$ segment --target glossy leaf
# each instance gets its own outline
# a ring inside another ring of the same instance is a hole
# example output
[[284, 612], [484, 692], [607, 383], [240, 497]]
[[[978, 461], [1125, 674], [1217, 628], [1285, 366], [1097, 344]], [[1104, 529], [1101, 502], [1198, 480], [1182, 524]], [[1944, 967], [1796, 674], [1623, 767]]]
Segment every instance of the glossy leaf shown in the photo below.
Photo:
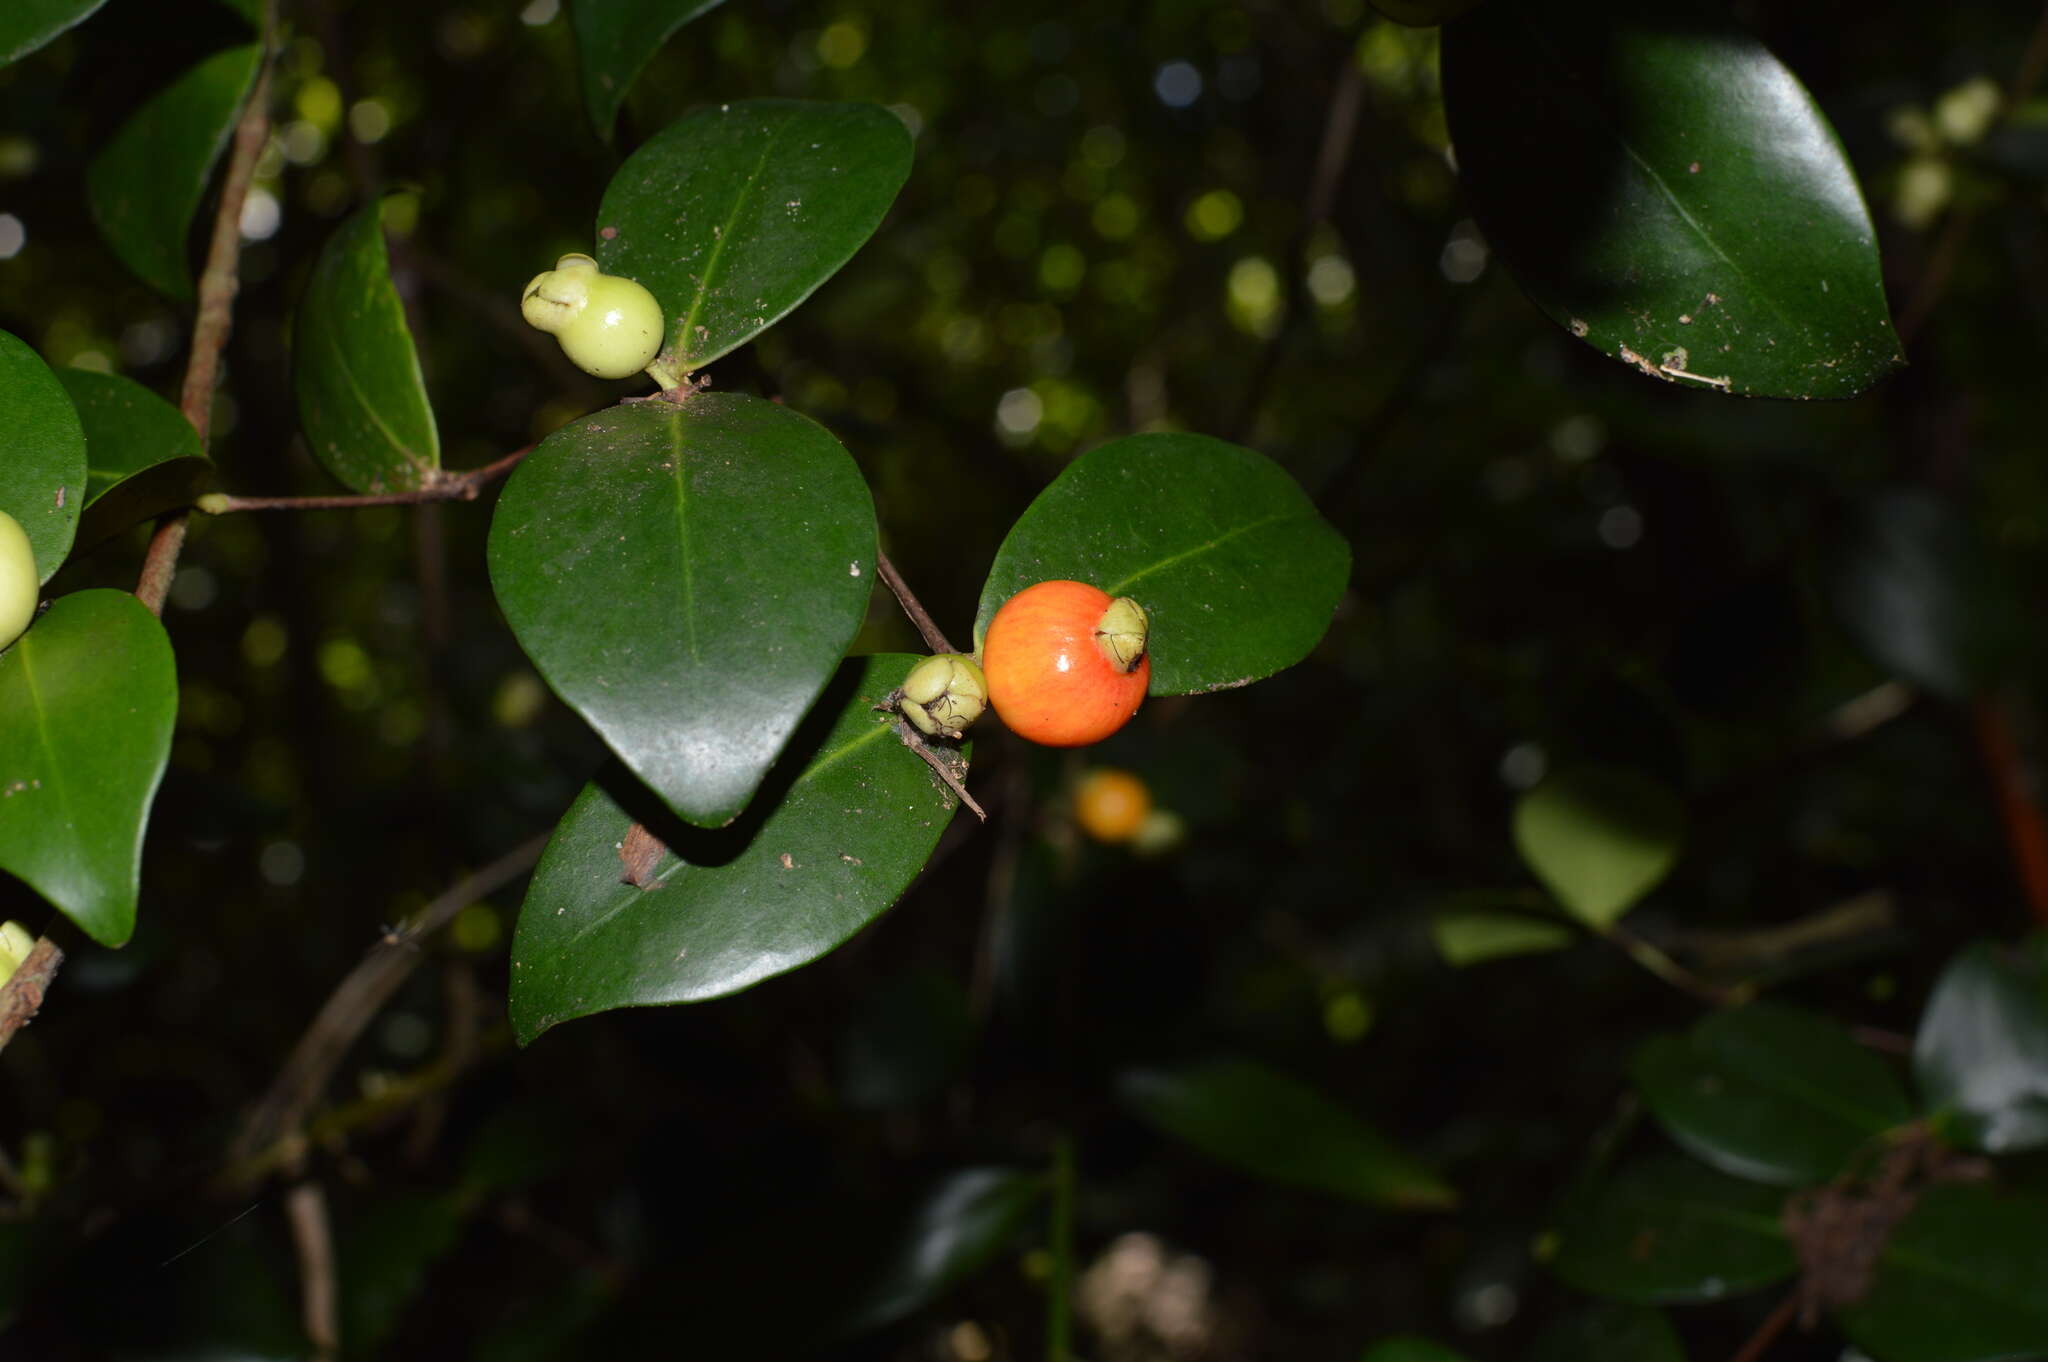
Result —
[[106, 0], [8, 0], [0, 9], [0, 67], [10, 63], [40, 48], [90, 16], [104, 4]]
[[1513, 837], [1522, 859], [1570, 913], [1598, 931], [1607, 929], [1662, 880], [1677, 860], [1683, 837], [1683, 811], [1675, 796], [1661, 784], [1637, 773], [1619, 768], [1583, 767], [1558, 773], [1519, 798], [1513, 814]]
[[1378, 1205], [1420, 1210], [1454, 1205], [1456, 1191], [1391, 1141], [1307, 1085], [1254, 1063], [1225, 1059], [1186, 1069], [1132, 1071], [1118, 1079], [1118, 1093], [1127, 1106], [1155, 1127], [1217, 1159], [1263, 1179]]
[[758, 100], [706, 107], [675, 121], [632, 154], [613, 178], [601, 202], [595, 255], [605, 271], [633, 278], [654, 292], [670, 320], [664, 356], [685, 374], [741, 346], [793, 309], [836, 272], [875, 231], [909, 173], [912, 143], [908, 131], [893, 114], [875, 105]]
[[0, 510], [12, 515], [23, 527], [34, 552], [39, 579], [46, 582], [63, 563], [72, 546], [86, 495], [86, 444], [79, 418], [63, 386], [41, 358], [19, 338], [0, 330], [0, 426]]
[[195, 290], [187, 247], [192, 220], [260, 67], [261, 46], [253, 44], [228, 49], [206, 58], [141, 106], [87, 168], [87, 186], [93, 218], [114, 253], [143, 281], [170, 298], [190, 301]]
[[1528, 1357], [1528, 1362], [1686, 1362], [1685, 1352], [1675, 1329], [1661, 1310], [1619, 1302], [1601, 1302], [1559, 1318], [1540, 1333]]
[[549, 683], [679, 816], [699, 825], [719, 826], [738, 815], [836, 668], [863, 617], [871, 591], [876, 535], [871, 497], [851, 457], [823, 428], [778, 404], [736, 394], [702, 393], [679, 406], [661, 400], [621, 405], [558, 430], [518, 467], [499, 500], [489, 540], [490, 571], [498, 600], [518, 640]]
[[1978, 1185], [1942, 1185], [1928, 1188], [1885, 1246], [1873, 1283], [1862, 1301], [1838, 1311], [1842, 1328], [1862, 1349], [1885, 1362], [2006, 1362], [2048, 1356], [2048, 1198]]
[[346, 486], [363, 493], [415, 490], [437, 476], [440, 469], [439, 434], [403, 306], [391, 279], [378, 202], [359, 209], [333, 234], [322, 251], [297, 310], [293, 336], [293, 378], [301, 424], [314, 457]]
[[1496, 959], [1553, 951], [1569, 946], [1575, 938], [1572, 929], [1564, 924], [1523, 914], [1482, 911], [1454, 911], [1435, 914], [1430, 921], [1430, 934], [1442, 959], [1456, 969]]
[[602, 139], [610, 141], [617, 112], [636, 78], [656, 52], [683, 26], [716, 6], [722, 0], [570, 0], [570, 17], [575, 33], [585, 103], [592, 125]]
[[2028, 639], [2028, 618], [2006, 575], [1998, 570], [1968, 517], [1957, 507], [1921, 490], [1890, 490], [1858, 500], [1830, 529], [1822, 561], [1822, 582], [1831, 610], [1864, 653], [1894, 673], [1951, 699], [1967, 699], [2000, 677], [2016, 645]]
[[1795, 1186], [1824, 1182], [1844, 1171], [1854, 1155], [1915, 1114], [1909, 1098], [1889, 1067], [1830, 1019], [1779, 1004], [1761, 1002], [1708, 1016], [1686, 1036], [1652, 1036], [1636, 1051], [1631, 1072], [1649, 1107], [1676, 1142], [1724, 1172], [1755, 1181]]
[[1795, 398], [1841, 398], [1862, 391], [1903, 361], [1884, 297], [1872, 223], [1852, 170], [1831, 127], [1801, 83], [1755, 37], [1698, 7], [1543, 1], [1489, 6], [1445, 27], [1441, 60], [1446, 112], [1461, 178], [1481, 229], [1535, 302], [1562, 327], [1649, 376], [1703, 390]]
[[1349, 576], [1349, 549], [1287, 473], [1263, 455], [1219, 440], [1192, 434], [1144, 434], [1113, 441], [1076, 458], [1029, 506], [1005, 538], [984, 585], [973, 635], [978, 650], [994, 612], [1014, 593], [1041, 580], [1074, 579], [1138, 600], [1151, 616], [1151, 694], [1167, 696], [1242, 686], [1299, 662], [1322, 638]]
[[983, 1269], [1015, 1238], [1044, 1195], [1044, 1177], [1017, 1170], [991, 1167], [963, 1169], [944, 1176], [924, 1191], [893, 1230], [879, 1238], [849, 1291], [847, 1303], [834, 1313], [827, 1332], [844, 1336], [890, 1324], [943, 1297], [952, 1287]]
[[1954, 1136], [1985, 1151], [2004, 1154], [2048, 1145], [2048, 936], [2038, 935], [2017, 949], [1982, 941], [1965, 949], [1946, 967], [1928, 1002], [1915, 1043], [1914, 1068], [1923, 1095], [1929, 1105], [1954, 1116]]
[[1662, 1154], [1626, 1166], [1608, 1180], [1571, 1198], [1556, 1227], [1551, 1267], [1566, 1283], [1600, 1296], [1648, 1305], [1706, 1301], [1763, 1287], [1792, 1275], [1795, 1265], [1792, 1249], [1779, 1223], [1782, 1191], [1734, 1179], [1678, 1156]]
[[1425, 1337], [1413, 1336], [1398, 1336], [1382, 1340], [1367, 1349], [1360, 1362], [1469, 1362], [1467, 1355], [1456, 1351]]
[[65, 369], [56, 374], [75, 407], [85, 435], [87, 460], [85, 506], [79, 529], [79, 544], [90, 545], [161, 513], [190, 504], [212, 478], [212, 467], [193, 427], [176, 407], [129, 378], [79, 369]]
[[148, 812], [168, 757], [179, 692], [169, 638], [155, 617], [126, 591], [96, 589], [58, 597], [14, 647], [0, 655], [0, 867], [30, 885], [104, 946], [123, 945], [134, 927], [143, 835]]
[[[617, 1007], [698, 1001], [730, 994], [827, 954], [892, 905], [922, 867], [952, 814], [952, 798], [897, 736], [894, 721], [874, 708], [918, 660], [908, 655], [884, 655], [847, 661], [770, 783], [738, 824], [714, 831], [688, 827], [668, 816], [616, 767], [585, 790], [558, 826], [530, 884], [515, 936], [510, 1001], [514, 1031], [523, 1045], [560, 1022]], [[621, 844], [636, 817], [666, 845], [646, 890], [622, 882]]]

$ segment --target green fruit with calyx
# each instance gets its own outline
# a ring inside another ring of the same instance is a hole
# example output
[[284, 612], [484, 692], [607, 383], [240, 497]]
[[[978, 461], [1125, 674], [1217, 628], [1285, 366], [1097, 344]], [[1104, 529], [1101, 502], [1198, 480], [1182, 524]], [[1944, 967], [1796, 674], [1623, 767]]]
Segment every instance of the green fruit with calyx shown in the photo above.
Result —
[[578, 252], [561, 256], [555, 268], [535, 276], [523, 293], [520, 312], [529, 324], [556, 337], [569, 361], [598, 378], [612, 379], [628, 378], [648, 367], [660, 350], [665, 330], [661, 307], [650, 291], [632, 279], [601, 273], [594, 258]]
[[957, 739], [987, 708], [987, 682], [981, 668], [971, 657], [960, 654], [938, 654], [925, 659], [912, 670], [901, 688], [897, 704], [902, 715], [924, 734]]
[[25, 632], [36, 611], [39, 591], [39, 580], [33, 548], [23, 528], [15, 518], [0, 510], [0, 650], [8, 647]]

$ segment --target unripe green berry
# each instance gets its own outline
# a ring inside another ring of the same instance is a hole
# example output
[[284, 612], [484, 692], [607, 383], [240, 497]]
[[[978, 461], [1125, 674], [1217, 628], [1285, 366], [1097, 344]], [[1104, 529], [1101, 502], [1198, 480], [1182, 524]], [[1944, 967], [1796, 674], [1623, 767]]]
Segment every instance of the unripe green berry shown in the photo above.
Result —
[[5, 649], [25, 632], [36, 611], [39, 592], [39, 580], [33, 548], [19, 522], [8, 513], [0, 510], [0, 649]]
[[0, 926], [0, 986], [4, 984], [18, 969], [35, 945], [35, 937], [18, 922], [10, 920]]
[[987, 703], [987, 682], [981, 668], [971, 657], [960, 654], [937, 654], [917, 664], [901, 688], [897, 706], [907, 720], [925, 734], [957, 739], [983, 713]]
[[1121, 597], [1114, 600], [1104, 612], [1095, 628], [1095, 642], [1106, 659], [1121, 673], [1129, 674], [1145, 654], [1149, 632], [1148, 615], [1133, 598]]
[[594, 258], [577, 252], [562, 256], [554, 269], [535, 276], [522, 294], [521, 313], [531, 326], [555, 336], [570, 361], [598, 378], [624, 379], [646, 368], [660, 350], [665, 327], [659, 303], [647, 289], [632, 279], [601, 273]]

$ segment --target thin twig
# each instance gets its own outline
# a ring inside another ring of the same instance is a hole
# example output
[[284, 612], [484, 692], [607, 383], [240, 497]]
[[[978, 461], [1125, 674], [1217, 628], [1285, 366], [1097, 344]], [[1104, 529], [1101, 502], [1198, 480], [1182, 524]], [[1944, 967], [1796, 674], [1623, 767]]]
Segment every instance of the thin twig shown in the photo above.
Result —
[[901, 741], [920, 756], [954, 794], [983, 822], [987, 821], [988, 814], [967, 790], [963, 782], [952, 768], [951, 764], [928, 747], [921, 736], [910, 724], [898, 717], [896, 724]]
[[876, 559], [878, 573], [894, 595], [907, 616], [918, 630], [928, 648], [935, 654], [957, 652], [915, 595], [889, 558], [878, 549]]
[[[209, 444], [211, 413], [220, 357], [232, 328], [232, 307], [239, 288], [240, 219], [258, 159], [268, 140], [272, 45], [276, 24], [275, 0], [265, 5], [263, 27], [265, 48], [259, 74], [238, 120], [212, 231], [206, 265], [199, 284], [191, 350], [181, 392], [181, 411], [196, 430], [202, 450]], [[135, 594], [152, 613], [161, 615], [185, 537], [187, 512], [180, 510], [161, 517], [146, 552]]]
[[48, 988], [64, 958], [63, 952], [48, 936], [39, 939], [14, 973], [0, 989], [0, 1048], [4, 1048], [20, 1028], [28, 1023], [40, 1009]]
[[1801, 1294], [1796, 1289], [1787, 1295], [1731, 1359], [1730, 1362], [1757, 1362], [1798, 1314]]
[[1704, 980], [1681, 965], [1660, 948], [1621, 924], [1617, 923], [1604, 928], [1603, 936], [1625, 952], [1636, 963], [1661, 980], [1699, 1000], [1714, 1006], [1730, 1006], [1747, 1000], [1753, 990], [1746, 986], [1723, 987]]
[[313, 1362], [329, 1362], [339, 1354], [338, 1283], [331, 1225], [324, 1194], [319, 1182], [308, 1180], [294, 1185], [286, 1195], [285, 1208], [300, 1274], [302, 1325], [313, 1348]]
[[347, 1051], [423, 958], [417, 942], [438, 930], [464, 908], [519, 877], [536, 862], [548, 837], [537, 835], [444, 891], [406, 923], [382, 936], [328, 997], [231, 1146], [229, 1164], [241, 1165], [280, 1137], [298, 1131]]
[[1290, 282], [1285, 293], [1291, 311], [1278, 331], [1263, 349], [1232, 427], [1238, 440], [1248, 439], [1269, 385], [1289, 340], [1298, 328], [1307, 295], [1304, 256], [1313, 231], [1330, 217], [1356, 135], [1363, 94], [1362, 68], [1347, 49], [1328, 106], [1312, 178], [1304, 199], [1302, 219], [1288, 246], [1285, 258]]
[[527, 446], [479, 468], [438, 475], [423, 487], [407, 492], [275, 497], [247, 497], [213, 493], [198, 500], [198, 509], [217, 516], [240, 511], [353, 509], [378, 506], [411, 505], [448, 501], [475, 501], [485, 485], [513, 469], [536, 446]]

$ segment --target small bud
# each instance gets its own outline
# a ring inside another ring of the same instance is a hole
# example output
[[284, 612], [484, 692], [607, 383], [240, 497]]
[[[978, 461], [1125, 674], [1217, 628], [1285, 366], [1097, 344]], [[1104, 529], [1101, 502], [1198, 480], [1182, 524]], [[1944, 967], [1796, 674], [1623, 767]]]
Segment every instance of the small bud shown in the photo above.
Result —
[[0, 926], [0, 985], [4, 985], [19, 968], [35, 945], [35, 938], [21, 923], [10, 920]]
[[26, 631], [36, 612], [40, 584], [33, 548], [24, 529], [12, 515], [0, 510], [0, 649], [5, 649]]
[[206, 514], [217, 515], [226, 513], [231, 505], [231, 497], [222, 493], [215, 492], [201, 495], [194, 502], [195, 508]]
[[1098, 647], [1119, 673], [1128, 674], [1136, 667], [1146, 651], [1149, 628], [1148, 615], [1134, 599], [1122, 597], [1114, 600], [1102, 615], [1095, 628], [1095, 638]]
[[984, 711], [987, 701], [987, 683], [981, 668], [972, 658], [961, 654], [939, 654], [927, 658], [914, 667], [901, 689], [897, 707], [909, 721], [924, 734], [957, 739]]

